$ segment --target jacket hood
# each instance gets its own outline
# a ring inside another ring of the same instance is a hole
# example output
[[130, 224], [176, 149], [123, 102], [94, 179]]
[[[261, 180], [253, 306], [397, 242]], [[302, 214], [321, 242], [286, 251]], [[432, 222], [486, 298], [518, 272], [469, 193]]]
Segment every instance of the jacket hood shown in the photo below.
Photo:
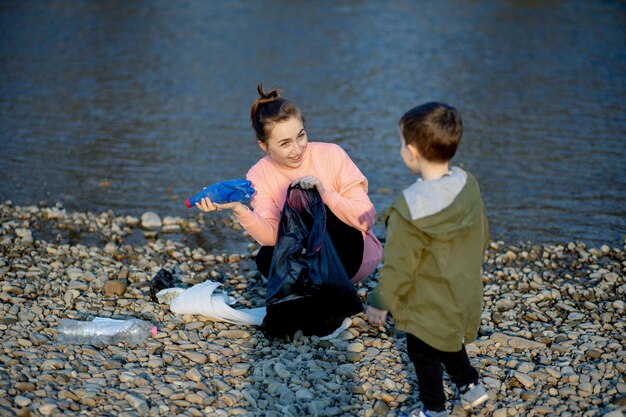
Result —
[[472, 175], [457, 167], [453, 167], [447, 174], [438, 179], [425, 181], [420, 179], [404, 190], [402, 197], [394, 202], [394, 207], [403, 218], [419, 229], [435, 238], [444, 240], [455, 236], [460, 232], [473, 225], [479, 219], [483, 209], [483, 205], [480, 195], [478, 184]]

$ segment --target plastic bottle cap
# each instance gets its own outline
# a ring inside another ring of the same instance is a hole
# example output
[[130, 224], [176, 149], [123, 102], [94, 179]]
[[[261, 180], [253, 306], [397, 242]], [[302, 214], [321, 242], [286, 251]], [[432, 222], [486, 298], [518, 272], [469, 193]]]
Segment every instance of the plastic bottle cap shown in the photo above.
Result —
[[155, 326], [153, 326], [151, 330], [151, 334], [153, 337], [157, 335], [158, 331], [157, 327]]
[[186, 198], [185, 204], [187, 208], [191, 208], [191, 205], [189, 197], [187, 200]]

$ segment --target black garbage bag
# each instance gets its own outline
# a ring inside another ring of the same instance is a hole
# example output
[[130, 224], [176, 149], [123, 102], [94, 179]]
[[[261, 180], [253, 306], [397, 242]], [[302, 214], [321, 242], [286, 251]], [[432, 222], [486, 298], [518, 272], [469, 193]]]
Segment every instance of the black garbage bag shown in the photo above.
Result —
[[326, 213], [323, 201], [316, 189], [305, 190], [297, 186], [288, 188], [287, 196], [278, 228], [278, 234], [269, 273], [266, 295], [267, 310], [262, 327], [265, 334], [271, 338], [291, 336], [300, 329], [304, 335], [315, 335], [322, 336], [332, 333], [349, 316], [363, 311], [362, 303], [341, 262], [326, 229]]

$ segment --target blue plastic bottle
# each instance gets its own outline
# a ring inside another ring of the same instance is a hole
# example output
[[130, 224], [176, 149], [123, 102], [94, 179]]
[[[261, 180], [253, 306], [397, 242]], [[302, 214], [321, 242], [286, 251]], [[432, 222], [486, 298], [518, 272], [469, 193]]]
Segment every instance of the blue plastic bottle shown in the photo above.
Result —
[[243, 201], [250, 200], [255, 191], [251, 186], [251, 182], [243, 179], [234, 179], [217, 183], [206, 187], [199, 193], [192, 197], [187, 199], [185, 203], [188, 208], [194, 207], [196, 203], [200, 202], [202, 198], [208, 197], [212, 202], [220, 204], [237, 201]]

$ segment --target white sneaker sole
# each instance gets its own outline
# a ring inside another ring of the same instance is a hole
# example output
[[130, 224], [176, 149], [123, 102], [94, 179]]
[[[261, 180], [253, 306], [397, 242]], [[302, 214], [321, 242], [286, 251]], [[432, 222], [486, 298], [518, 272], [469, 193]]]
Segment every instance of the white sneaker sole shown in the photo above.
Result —
[[319, 339], [322, 340], [330, 340], [336, 338], [340, 333], [349, 328], [352, 324], [352, 320], [348, 317], [343, 320], [343, 321], [341, 325], [332, 333], [328, 335], [320, 337]]
[[489, 396], [486, 392], [485, 394], [476, 399], [472, 402], [461, 402], [463, 403], [463, 407], [466, 411], [479, 406], [480, 405], [481, 405], [489, 400]]

